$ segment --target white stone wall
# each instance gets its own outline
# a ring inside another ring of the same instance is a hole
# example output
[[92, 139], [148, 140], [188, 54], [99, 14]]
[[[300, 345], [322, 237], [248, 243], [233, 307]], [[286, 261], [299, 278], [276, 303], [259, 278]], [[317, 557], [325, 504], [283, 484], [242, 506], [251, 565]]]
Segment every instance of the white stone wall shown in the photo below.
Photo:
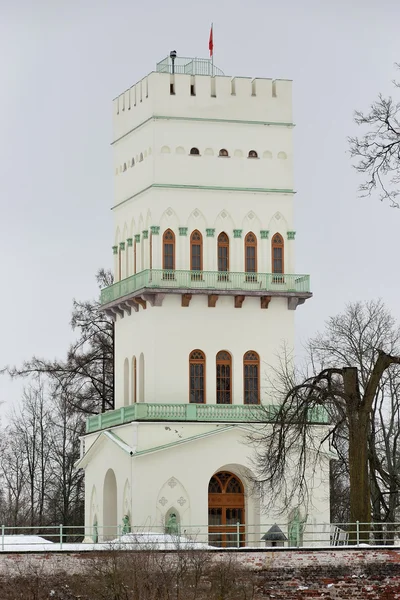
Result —
[[[260, 298], [246, 297], [241, 309], [234, 307], [234, 296], [220, 296], [214, 308], [208, 307], [206, 295], [194, 295], [188, 307], [181, 307], [181, 295], [166, 295], [162, 307], [152, 307], [148, 304], [146, 309], [117, 320], [115, 327], [116, 338], [115, 361], [116, 374], [115, 385], [115, 397], [116, 409], [124, 405], [124, 362], [127, 357], [131, 365], [134, 355], [139, 362], [139, 355], [143, 353], [145, 365], [145, 401], [164, 403], [189, 403], [189, 353], [198, 348], [206, 354], [206, 403], [211, 404], [216, 403], [216, 354], [221, 350], [228, 350], [232, 356], [232, 403], [243, 404], [243, 354], [252, 349], [260, 355], [260, 393], [262, 402], [267, 404], [275, 402], [269, 391], [270, 387], [271, 365], [276, 365], [277, 356], [285, 343], [289, 347], [293, 347], [294, 323], [295, 311], [287, 310], [287, 298], [272, 298], [268, 309], [260, 309]], [[130, 369], [130, 389], [132, 389], [132, 369]], [[140, 374], [138, 368], [137, 375], [139, 389]]]
[[[114, 470], [117, 483], [117, 513], [118, 523], [122, 523], [123, 516], [129, 508], [132, 525], [146, 529], [161, 528], [165, 525], [165, 516], [172, 507], [179, 513], [182, 530], [188, 527], [190, 531], [197, 530], [204, 536], [207, 530], [208, 516], [208, 484], [211, 477], [219, 471], [230, 471], [241, 479], [245, 490], [245, 521], [248, 526], [247, 531], [254, 541], [263, 529], [263, 524], [286, 523], [289, 516], [284, 511], [277, 497], [274, 509], [265, 510], [257, 495], [253, 493], [251, 484], [253, 449], [248, 443], [246, 428], [236, 427], [210, 436], [216, 424], [167, 422], [163, 423], [134, 423], [113, 429], [115, 433], [136, 452], [177, 442], [181, 444], [147, 454], [132, 457], [110, 441], [105, 441], [102, 450], [90, 459], [90, 468], [86, 472], [86, 524], [90, 525], [93, 512], [89, 498], [96, 496], [102, 500], [104, 479], [109, 468]], [[315, 490], [312, 504], [304, 510], [307, 514], [307, 523], [329, 523], [329, 504], [326, 500], [329, 492], [327, 459], [320, 469], [309, 482]], [[97, 504], [99, 524], [104, 520], [102, 501]], [[87, 437], [88, 444], [85, 452], [97, 437], [98, 433]], [[194, 435], [203, 437], [182, 444], [183, 440]], [[133, 490], [127, 504], [126, 489]], [[221, 429], [227, 425], [221, 424], [216, 427]]]

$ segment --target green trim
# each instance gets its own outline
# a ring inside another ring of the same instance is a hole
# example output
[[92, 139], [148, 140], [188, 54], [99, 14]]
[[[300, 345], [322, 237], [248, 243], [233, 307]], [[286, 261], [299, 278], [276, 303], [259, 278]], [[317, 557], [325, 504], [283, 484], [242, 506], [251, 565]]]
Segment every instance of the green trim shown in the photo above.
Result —
[[143, 229], [142, 234], [143, 239], [148, 239], [148, 230], [144, 230]]
[[160, 230], [160, 226], [151, 226], [150, 228], [152, 236], [153, 235], [159, 235]]
[[242, 231], [244, 230], [240, 229], [235, 229], [233, 230], [234, 236], [234, 238], [241, 238], [242, 236]]
[[133, 243], [133, 238], [127, 238], [127, 245], [128, 247], [132, 247]]
[[134, 237], [135, 239], [135, 243], [139, 243], [140, 241], [140, 234], [136, 234]]
[[116, 246], [112, 246], [113, 253], [114, 255], [118, 254], [118, 245], [114, 245]]
[[260, 233], [261, 239], [268, 239], [269, 237], [269, 232], [270, 234], [269, 230], [260, 230]]
[[120, 242], [119, 246], [120, 248], [120, 250], [125, 250], [125, 242]]
[[206, 237], [214, 237], [215, 233], [215, 229], [206, 229]]
[[289, 240], [293, 240], [295, 239], [296, 231], [287, 231], [287, 239]]
[[[137, 421], [169, 422], [186, 422], [223, 423], [230, 427], [240, 423], [259, 423], [274, 422], [280, 406], [276, 404], [269, 404], [247, 405], [243, 404], [233, 405], [197, 404], [179, 403], [136, 403], [121, 408], [88, 417], [86, 421], [86, 434], [101, 430], [107, 430], [114, 427]], [[325, 408], [320, 406], [309, 409], [307, 416], [310, 422], [319, 423], [327, 423], [327, 415]], [[216, 432], [220, 428], [213, 430]], [[162, 448], [167, 447], [163, 444]]]
[[182, 236], [187, 236], [188, 228], [186, 227], [179, 227], [179, 235]]
[[294, 294], [310, 294], [310, 276], [303, 274], [294, 274], [254, 273], [251, 277], [245, 272], [231, 272], [221, 275], [221, 271], [201, 271], [201, 276], [193, 278], [193, 270], [177, 270], [171, 271], [159, 269], [147, 269], [119, 281], [101, 290], [101, 305], [107, 305], [127, 296], [135, 294], [141, 290], [197, 290], [201, 293], [213, 293], [209, 290], [223, 291], [236, 290], [261, 293], [273, 292], [279, 295]]
[[141, 127], [145, 125], [150, 121], [166, 120], [181, 121], [187, 121], [217, 123], [224, 123], [239, 124], [252, 125], [273, 126], [294, 128], [295, 124], [292, 122], [279, 122], [244, 120], [225, 119], [213, 118], [187, 117], [179, 117], [169, 116], [153, 115], [142, 122], [112, 142], [111, 145], [113, 145]]
[[293, 189], [260, 188], [235, 187], [217, 186], [186, 185], [178, 184], [160, 184], [156, 183], [150, 185], [115, 205], [113, 206], [111, 210], [115, 209], [152, 188], [169, 189], [199, 190], [210, 191], [227, 191], [236, 192], [267, 193], [290, 194], [295, 194]]

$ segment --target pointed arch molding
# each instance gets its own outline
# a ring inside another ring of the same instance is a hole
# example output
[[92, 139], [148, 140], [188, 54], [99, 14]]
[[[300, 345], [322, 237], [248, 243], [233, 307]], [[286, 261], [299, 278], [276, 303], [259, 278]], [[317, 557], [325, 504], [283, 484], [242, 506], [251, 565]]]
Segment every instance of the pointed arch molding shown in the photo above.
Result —
[[158, 519], [157, 520], [159, 523], [164, 524], [166, 515], [171, 509], [175, 509], [178, 513], [180, 523], [190, 521], [190, 498], [185, 488], [178, 478], [172, 475], [164, 483], [161, 487], [157, 496], [156, 507]]

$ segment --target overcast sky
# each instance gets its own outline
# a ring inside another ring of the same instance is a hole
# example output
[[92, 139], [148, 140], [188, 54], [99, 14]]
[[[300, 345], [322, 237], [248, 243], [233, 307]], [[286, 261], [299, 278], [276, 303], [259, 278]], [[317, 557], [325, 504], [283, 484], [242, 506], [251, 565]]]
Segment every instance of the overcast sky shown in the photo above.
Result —
[[[397, 75], [393, 64], [400, 60], [399, 37], [400, 7], [398, 0], [275, 1], [267, 0], [152, 0], [0, 0], [0, 252], [2, 268], [0, 366], [20, 363], [34, 354], [50, 358], [64, 355], [72, 336], [69, 324], [72, 298], [87, 299], [97, 296], [94, 274], [99, 267], [112, 267], [112, 226], [111, 99], [151, 71], [173, 49], [186, 56], [207, 56], [210, 21], [214, 22], [215, 63], [228, 75], [294, 79], [295, 161], [297, 272], [311, 273], [314, 298], [296, 310], [298, 341], [322, 329], [325, 318], [342, 310], [346, 302], [381, 297], [400, 321], [398, 258], [400, 213], [375, 199], [360, 199], [356, 190], [361, 178], [352, 170], [346, 137], [357, 132], [352, 120], [354, 109], [366, 109], [380, 91], [387, 95], [395, 91], [390, 81]], [[0, 377], [0, 401], [17, 402], [20, 391], [19, 387]]]

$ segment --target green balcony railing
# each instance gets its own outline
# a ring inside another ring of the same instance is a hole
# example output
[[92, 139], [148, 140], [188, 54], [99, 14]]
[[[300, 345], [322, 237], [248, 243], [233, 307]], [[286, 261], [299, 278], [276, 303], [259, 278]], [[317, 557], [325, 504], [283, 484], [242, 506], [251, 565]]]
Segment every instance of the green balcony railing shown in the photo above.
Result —
[[195, 290], [236, 290], [246, 292], [258, 291], [268, 293], [310, 293], [310, 276], [306, 275], [236, 272], [205, 271], [149, 269], [145, 270], [111, 285], [101, 291], [101, 304], [106, 304], [142, 289], [161, 289], [170, 290], [174, 289]]
[[[86, 432], [91, 433], [99, 430], [106, 429], [134, 421], [188, 421], [211, 422], [273, 422], [279, 407], [278, 405], [239, 405], [173, 404], [151, 403], [138, 403], [89, 417], [86, 422]], [[327, 423], [327, 414], [323, 406], [309, 410], [309, 421], [315, 423]]]

